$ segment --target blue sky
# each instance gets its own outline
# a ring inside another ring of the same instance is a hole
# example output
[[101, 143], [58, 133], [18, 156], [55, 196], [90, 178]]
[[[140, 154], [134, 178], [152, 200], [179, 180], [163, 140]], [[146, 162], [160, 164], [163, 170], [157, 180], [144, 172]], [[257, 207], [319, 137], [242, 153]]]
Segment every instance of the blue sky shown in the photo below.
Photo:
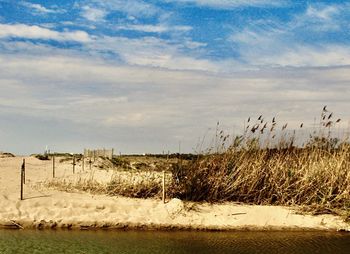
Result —
[[271, 117], [277, 115], [281, 122], [288, 120], [290, 128], [298, 126], [301, 121], [312, 124], [323, 105], [327, 105], [345, 120], [343, 128], [347, 126], [350, 115], [346, 110], [349, 106], [350, 56], [350, 1], [212, 0], [167, 0], [161, 1], [123, 0], [103, 0], [20, 1], [0, 0], [0, 149], [17, 153], [41, 152], [47, 144], [52, 150], [79, 152], [85, 147], [113, 147], [124, 153], [177, 151], [180, 141], [183, 152], [193, 152], [199, 140], [219, 121], [225, 130], [237, 133], [242, 129], [244, 119], [262, 114]]

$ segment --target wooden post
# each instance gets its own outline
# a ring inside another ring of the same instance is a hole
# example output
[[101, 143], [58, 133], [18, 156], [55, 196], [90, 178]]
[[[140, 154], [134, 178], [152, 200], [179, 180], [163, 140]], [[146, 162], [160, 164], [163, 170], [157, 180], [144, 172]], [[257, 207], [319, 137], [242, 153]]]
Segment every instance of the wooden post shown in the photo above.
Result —
[[83, 154], [82, 159], [82, 171], [84, 171], [84, 162], [85, 158]]
[[162, 196], [162, 200], [165, 205], [166, 194], [165, 191], [165, 172], [163, 169], [163, 173], [162, 188], [163, 191]]
[[72, 162], [73, 166], [73, 174], [75, 174], [75, 164], [76, 166], [75, 159], [75, 155], [73, 155], [73, 164]]
[[53, 160], [53, 178], [55, 178], [55, 158], [54, 154], [52, 158]]
[[26, 171], [26, 166], [25, 159], [23, 159], [23, 170], [22, 168], [23, 172], [23, 184], [25, 184], [25, 177], [26, 179], [25, 175]]
[[23, 200], [23, 188], [24, 180], [25, 164], [25, 159], [23, 159], [23, 163], [21, 167], [21, 172], [20, 176], [21, 180], [20, 183], [21, 181], [20, 192], [20, 200]]

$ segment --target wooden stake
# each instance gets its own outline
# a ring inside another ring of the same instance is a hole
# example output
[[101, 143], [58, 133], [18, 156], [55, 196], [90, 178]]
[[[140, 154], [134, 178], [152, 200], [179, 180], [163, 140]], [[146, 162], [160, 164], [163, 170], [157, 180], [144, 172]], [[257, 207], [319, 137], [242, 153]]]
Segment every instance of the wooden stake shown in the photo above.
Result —
[[166, 194], [165, 191], [165, 172], [163, 169], [163, 179], [162, 184], [163, 194], [162, 192], [163, 196], [162, 194], [162, 200], [165, 205]]
[[20, 183], [21, 181], [20, 190], [20, 200], [23, 200], [23, 188], [24, 180], [25, 164], [25, 159], [23, 159], [23, 163], [21, 167], [21, 172], [20, 176], [21, 180]]
[[73, 154], [73, 174], [75, 174], [75, 165], [76, 165], [75, 161], [75, 157]]
[[25, 163], [25, 159], [23, 159], [23, 184], [26, 184], [26, 172]]
[[84, 161], [85, 159], [83, 154], [82, 159], [82, 171], [84, 171]]
[[55, 178], [55, 158], [54, 154], [52, 158], [53, 160], [53, 178]]

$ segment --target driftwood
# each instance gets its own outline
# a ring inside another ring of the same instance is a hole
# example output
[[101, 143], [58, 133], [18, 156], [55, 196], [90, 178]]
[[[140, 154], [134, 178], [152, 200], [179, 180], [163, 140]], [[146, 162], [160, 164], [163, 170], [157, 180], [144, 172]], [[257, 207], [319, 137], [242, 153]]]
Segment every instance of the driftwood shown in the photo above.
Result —
[[17, 223], [13, 220], [10, 221], [12, 224], [13, 225], [20, 229], [24, 229], [24, 227]]
[[13, 220], [10, 220], [9, 223], [5, 224], [0, 224], [0, 228], [11, 229], [24, 229], [24, 227], [17, 223]]

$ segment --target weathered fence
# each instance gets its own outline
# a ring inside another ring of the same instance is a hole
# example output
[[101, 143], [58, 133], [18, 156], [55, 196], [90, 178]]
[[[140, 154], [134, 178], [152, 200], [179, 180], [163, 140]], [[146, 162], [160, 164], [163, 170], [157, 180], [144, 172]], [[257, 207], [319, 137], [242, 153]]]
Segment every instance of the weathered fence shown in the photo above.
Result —
[[114, 150], [115, 149], [98, 149], [92, 150], [88, 149], [84, 149], [84, 157], [87, 158], [96, 158], [100, 157], [112, 159], [113, 158]]

